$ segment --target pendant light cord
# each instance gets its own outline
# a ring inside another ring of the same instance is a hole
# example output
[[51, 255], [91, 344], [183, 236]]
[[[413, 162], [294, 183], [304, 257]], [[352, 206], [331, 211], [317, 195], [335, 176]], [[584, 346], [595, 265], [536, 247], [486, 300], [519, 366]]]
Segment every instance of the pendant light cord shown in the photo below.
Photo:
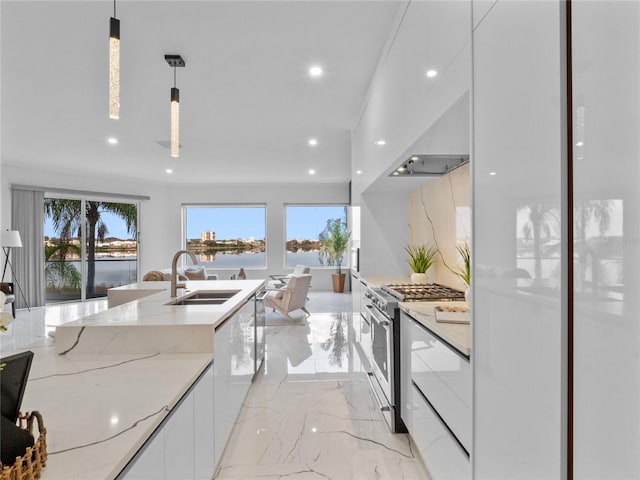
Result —
[[176, 74], [177, 68], [174, 64], [174, 88], [176, 88]]
[[117, 18], [116, 13], [116, 0], [114, 0], [114, 18]]

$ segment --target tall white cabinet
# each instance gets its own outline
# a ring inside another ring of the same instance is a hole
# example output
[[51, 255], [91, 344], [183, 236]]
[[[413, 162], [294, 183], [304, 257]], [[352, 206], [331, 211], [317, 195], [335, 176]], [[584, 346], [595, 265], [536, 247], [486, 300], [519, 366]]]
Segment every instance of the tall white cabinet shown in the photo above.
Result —
[[640, 321], [640, 190], [637, 183], [640, 178], [640, 77], [640, 3], [636, 1], [604, 1], [573, 2], [573, 55], [574, 209], [576, 213], [574, 247], [575, 350], [574, 415], [574, 479], [640, 479]]
[[561, 479], [564, 469], [562, 454], [565, 430], [563, 373], [566, 366], [563, 347], [566, 320], [562, 290], [566, 259], [558, 246], [562, 239], [563, 122], [564, 90], [562, 79], [562, 1], [506, 1], [473, 1], [473, 150], [471, 163], [473, 182], [473, 309], [474, 429], [472, 457], [474, 479]]

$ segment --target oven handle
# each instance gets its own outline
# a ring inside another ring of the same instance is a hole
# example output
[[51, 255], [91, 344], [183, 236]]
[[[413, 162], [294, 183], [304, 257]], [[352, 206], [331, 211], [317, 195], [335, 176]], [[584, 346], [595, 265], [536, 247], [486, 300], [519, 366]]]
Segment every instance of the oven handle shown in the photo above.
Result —
[[373, 322], [374, 321], [378, 324], [383, 327], [387, 327], [391, 324], [390, 323], [387, 319], [382, 319], [378, 316], [380, 315], [379, 311], [372, 306], [373, 305], [366, 304], [365, 307], [370, 311]]

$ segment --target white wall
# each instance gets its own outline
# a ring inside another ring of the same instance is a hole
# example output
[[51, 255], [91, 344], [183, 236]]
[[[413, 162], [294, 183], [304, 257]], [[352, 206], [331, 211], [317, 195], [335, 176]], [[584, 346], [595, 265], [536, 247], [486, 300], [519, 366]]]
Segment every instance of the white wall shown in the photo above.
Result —
[[[183, 203], [267, 203], [267, 269], [246, 270], [248, 278], [265, 278], [270, 274], [283, 273], [292, 269], [284, 269], [284, 203], [310, 204], [315, 203], [337, 204], [348, 203], [348, 184], [315, 184], [293, 185], [289, 184], [241, 185], [175, 186], [127, 181], [119, 177], [80, 175], [70, 172], [48, 171], [4, 164], [1, 171], [2, 190], [1, 205], [2, 228], [9, 228], [11, 216], [11, 184], [29, 185], [42, 187], [147, 196], [151, 199], [141, 201], [140, 218], [140, 272], [169, 267], [174, 253], [182, 247], [182, 234], [181, 207]], [[331, 273], [335, 270], [328, 268], [312, 269], [313, 279], [313, 288], [318, 291], [331, 290]], [[227, 278], [238, 269], [224, 271], [219, 269], [220, 278]]]
[[516, 216], [520, 207], [542, 205], [548, 210], [561, 210], [562, 168], [562, 101], [564, 89], [561, 80], [561, 1], [496, 1], [489, 11], [478, 9], [487, 15], [479, 20], [473, 34], [473, 149], [472, 153], [473, 211], [473, 336], [472, 361], [474, 372], [474, 434], [472, 458], [474, 478], [478, 480], [521, 479], [563, 479], [563, 353], [563, 326], [566, 319], [563, 314], [561, 278], [548, 273], [534, 280], [518, 279], [503, 274], [517, 266]]

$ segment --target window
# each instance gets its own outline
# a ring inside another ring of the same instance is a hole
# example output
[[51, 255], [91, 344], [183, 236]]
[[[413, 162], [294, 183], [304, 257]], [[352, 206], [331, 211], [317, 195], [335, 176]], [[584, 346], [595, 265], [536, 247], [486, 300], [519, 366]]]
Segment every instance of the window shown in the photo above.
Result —
[[[321, 254], [322, 243], [319, 236], [325, 229], [329, 221], [338, 219], [346, 225], [346, 205], [290, 205], [285, 208], [286, 222], [286, 258], [285, 265], [293, 267], [298, 264], [302, 264], [310, 266], [320, 266], [327, 265]], [[341, 265], [345, 267], [348, 262], [348, 255], [345, 254]]]
[[266, 264], [265, 244], [266, 212], [266, 206], [235, 206], [231, 205], [219, 206], [203, 205], [183, 207], [186, 237], [185, 241], [187, 250], [194, 252], [198, 258], [198, 262], [207, 266], [217, 268], [264, 268]]
[[61, 198], [49, 196], [44, 201], [45, 215], [44, 236], [45, 266], [45, 297], [47, 302], [85, 299], [106, 296], [107, 289], [137, 282], [137, 225], [138, 205], [133, 203], [124, 203], [100, 200]]

